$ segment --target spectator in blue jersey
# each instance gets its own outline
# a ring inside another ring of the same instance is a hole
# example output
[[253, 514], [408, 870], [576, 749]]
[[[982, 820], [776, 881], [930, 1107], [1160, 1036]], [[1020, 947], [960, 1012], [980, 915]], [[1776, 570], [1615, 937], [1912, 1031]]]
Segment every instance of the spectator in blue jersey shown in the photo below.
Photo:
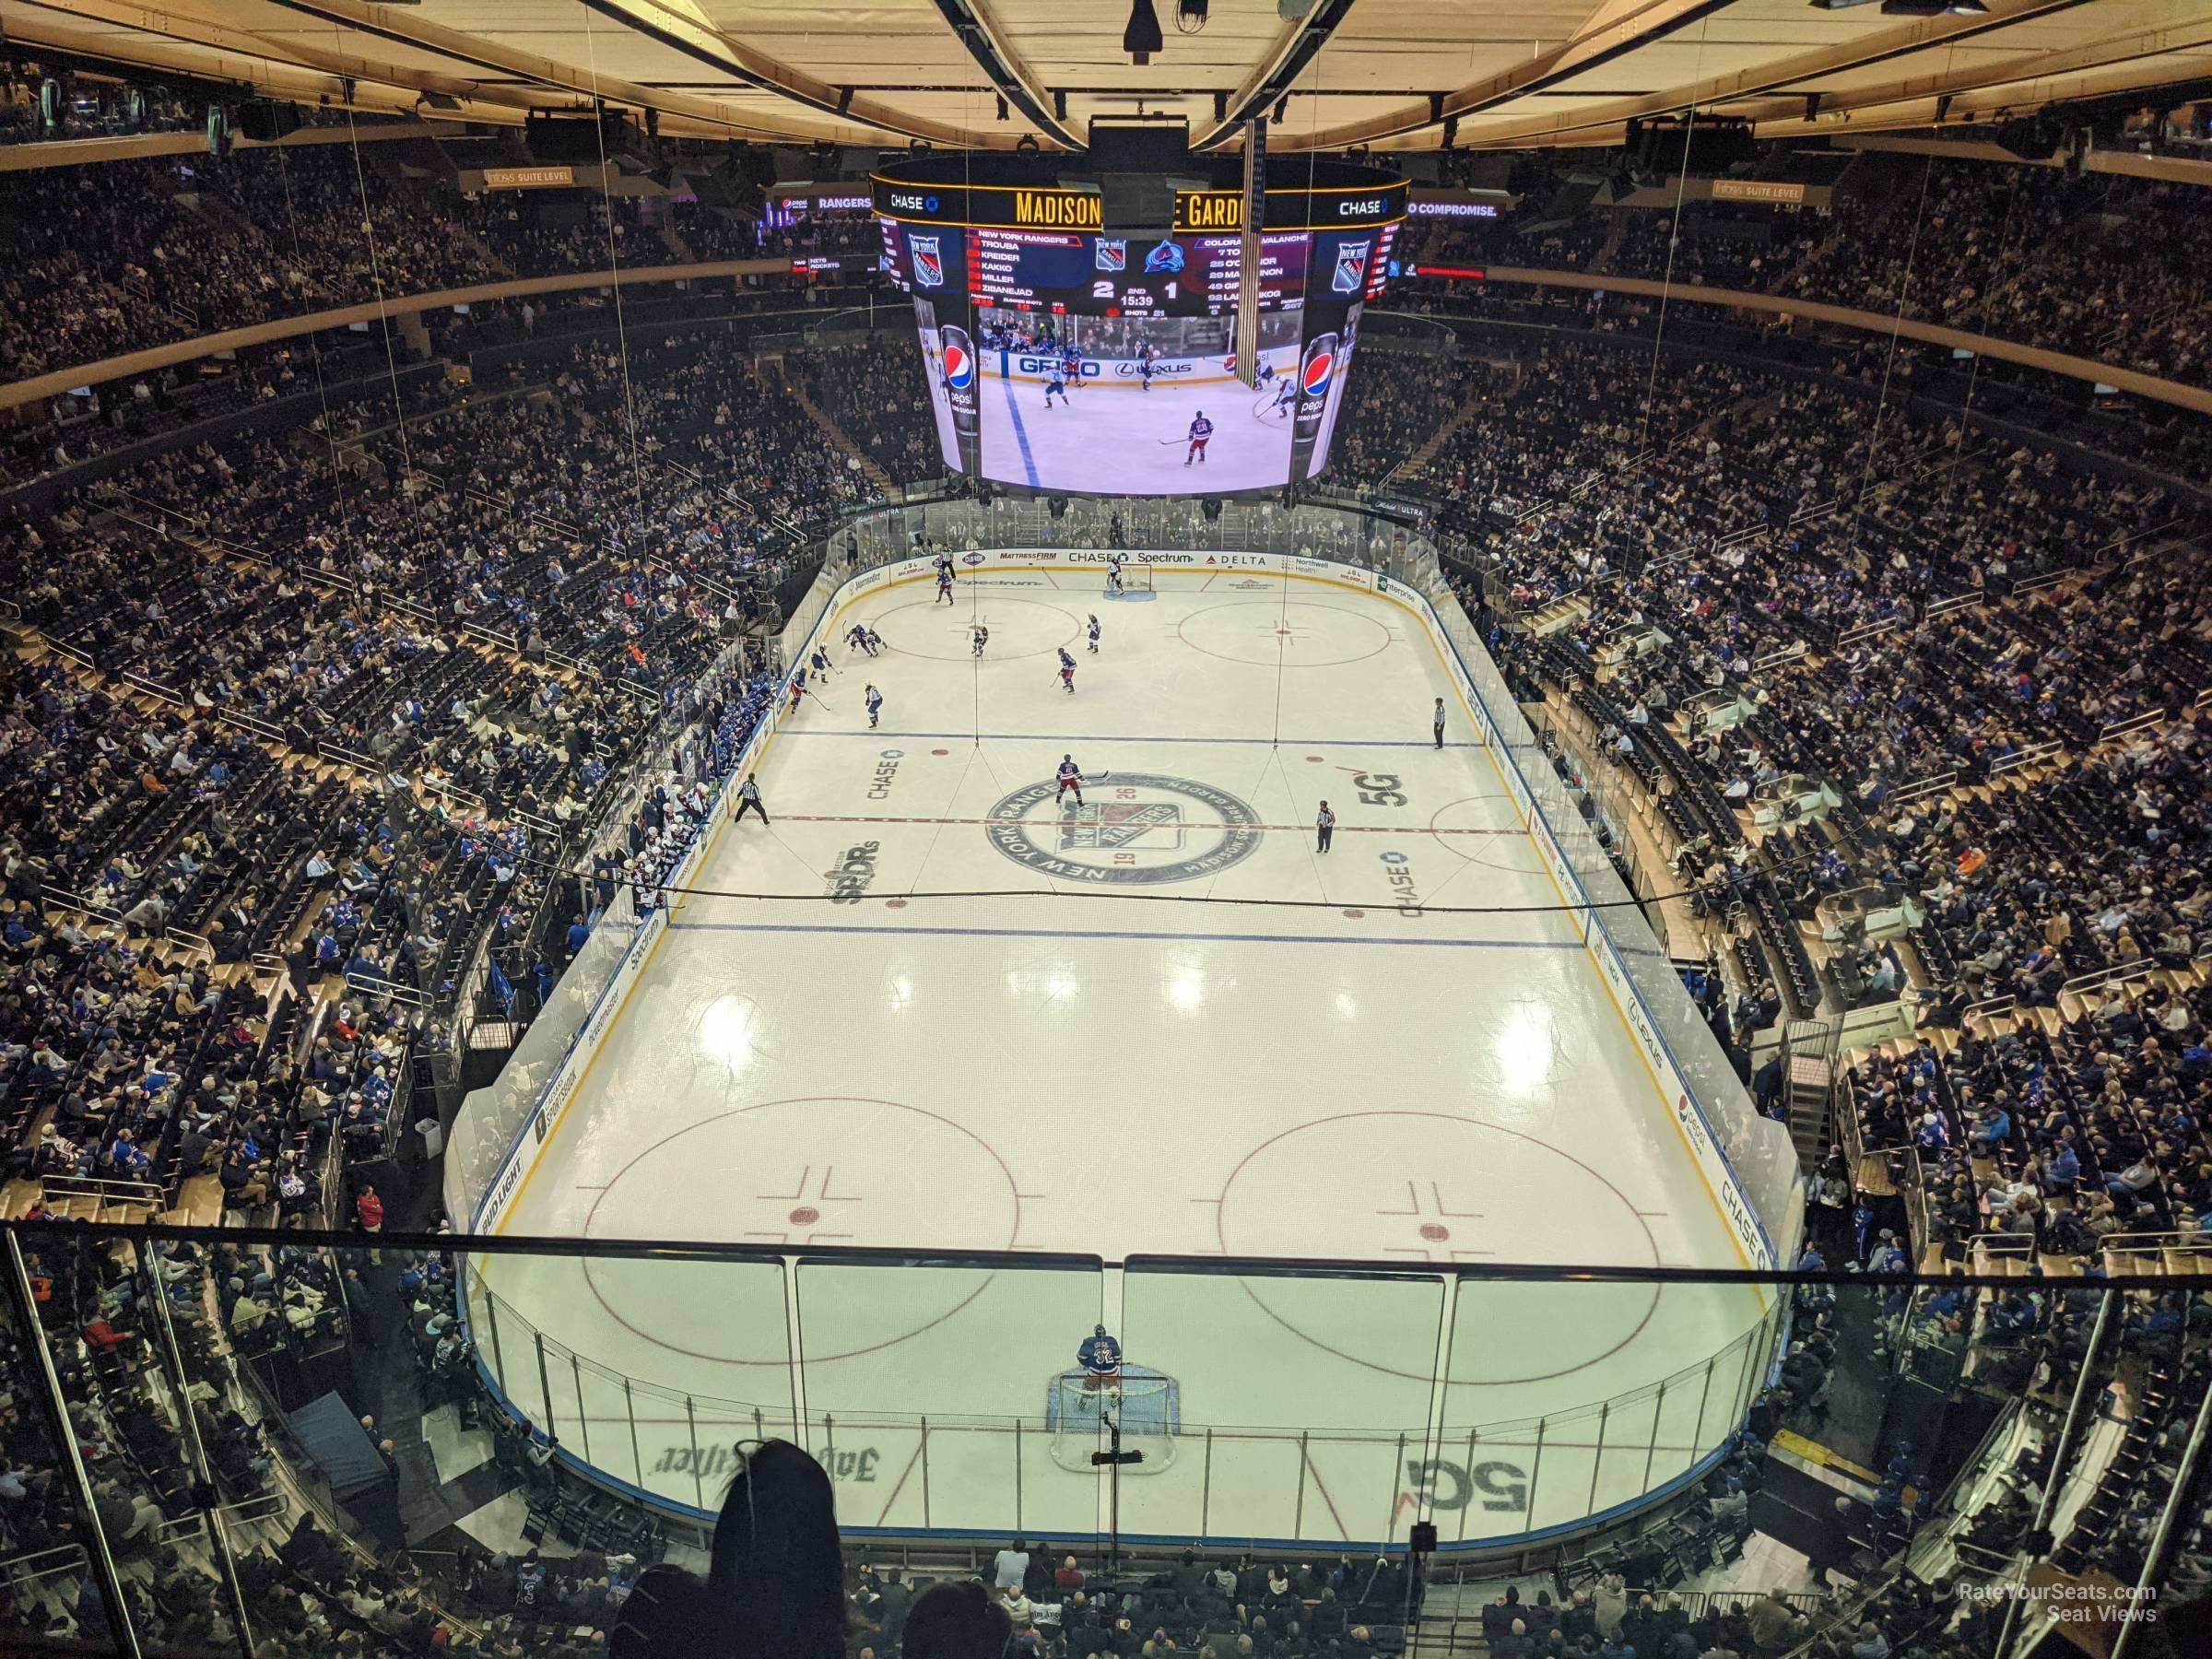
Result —
[[1093, 1390], [1119, 1381], [1122, 1368], [1122, 1348], [1117, 1341], [1101, 1323], [1094, 1327], [1094, 1333], [1078, 1346], [1077, 1359], [1086, 1374], [1086, 1387]]

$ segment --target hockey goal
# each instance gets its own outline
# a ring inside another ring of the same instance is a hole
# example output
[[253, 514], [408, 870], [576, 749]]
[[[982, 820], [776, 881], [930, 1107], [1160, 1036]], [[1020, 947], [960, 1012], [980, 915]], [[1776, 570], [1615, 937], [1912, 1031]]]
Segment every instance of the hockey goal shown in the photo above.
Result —
[[[1125, 593], [1150, 593], [1154, 592], [1153, 570], [1150, 565], [1125, 559], [1121, 568], [1122, 591]], [[1108, 585], [1112, 587], [1111, 576]]]
[[1125, 1473], [1155, 1473], [1171, 1465], [1181, 1425], [1180, 1385], [1173, 1378], [1144, 1367], [1124, 1365], [1120, 1378], [1098, 1384], [1080, 1367], [1055, 1374], [1048, 1385], [1046, 1418], [1053, 1461], [1061, 1467], [1078, 1473], [1090, 1473], [1092, 1453], [1112, 1449], [1109, 1420], [1120, 1429], [1122, 1451], [1142, 1451], [1144, 1461], [1125, 1466]]

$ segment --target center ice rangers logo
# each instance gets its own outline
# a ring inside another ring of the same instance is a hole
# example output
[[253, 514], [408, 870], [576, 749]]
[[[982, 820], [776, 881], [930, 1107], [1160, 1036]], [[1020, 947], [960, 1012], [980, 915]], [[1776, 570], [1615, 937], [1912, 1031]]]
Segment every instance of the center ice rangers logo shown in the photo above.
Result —
[[915, 280], [922, 286], [935, 288], [943, 284], [943, 267], [939, 249], [939, 237], [909, 236], [910, 247]]
[[999, 853], [1040, 875], [1054, 879], [1129, 885], [1151, 885], [1210, 877], [1256, 852], [1262, 839], [1257, 814], [1247, 803], [1206, 782], [1155, 774], [1116, 771], [1085, 786], [1085, 802], [1055, 802], [1056, 784], [1048, 780], [1011, 794], [994, 806], [984, 822], [985, 834]]
[[1059, 846], [1062, 851], [1118, 851], [1139, 845], [1180, 849], [1183, 843], [1181, 806], [1173, 801], [1092, 803], [1070, 806], [1059, 820]]

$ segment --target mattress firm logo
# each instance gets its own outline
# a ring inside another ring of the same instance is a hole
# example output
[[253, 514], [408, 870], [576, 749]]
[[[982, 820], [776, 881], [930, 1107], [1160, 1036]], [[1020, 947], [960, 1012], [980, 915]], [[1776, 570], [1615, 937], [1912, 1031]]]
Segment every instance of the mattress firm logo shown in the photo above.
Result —
[[1246, 802], [1207, 783], [1156, 774], [1114, 771], [1086, 786], [1079, 805], [1072, 795], [1056, 799], [1057, 784], [1047, 779], [999, 800], [985, 818], [984, 834], [1002, 854], [1039, 875], [1066, 880], [1145, 887], [1209, 877], [1252, 855], [1261, 842], [1258, 814]]

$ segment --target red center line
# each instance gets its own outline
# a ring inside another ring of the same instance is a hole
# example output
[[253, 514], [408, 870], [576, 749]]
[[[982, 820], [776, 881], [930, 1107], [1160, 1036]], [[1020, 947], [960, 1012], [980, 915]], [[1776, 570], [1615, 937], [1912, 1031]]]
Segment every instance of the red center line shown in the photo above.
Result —
[[[994, 824], [1016, 824], [1041, 828], [1064, 821], [1057, 818], [1038, 819], [971, 818], [888, 817], [846, 815], [805, 815], [785, 813], [779, 815], [779, 821], [865, 824], [906, 824], [937, 826], [982, 826]], [[1339, 823], [1335, 828], [1336, 834], [1367, 833], [1404, 835], [1522, 836], [1526, 832], [1519, 828], [1422, 829], [1400, 826], [1349, 826]], [[1222, 824], [1221, 829], [1312, 833], [1312, 824]]]

